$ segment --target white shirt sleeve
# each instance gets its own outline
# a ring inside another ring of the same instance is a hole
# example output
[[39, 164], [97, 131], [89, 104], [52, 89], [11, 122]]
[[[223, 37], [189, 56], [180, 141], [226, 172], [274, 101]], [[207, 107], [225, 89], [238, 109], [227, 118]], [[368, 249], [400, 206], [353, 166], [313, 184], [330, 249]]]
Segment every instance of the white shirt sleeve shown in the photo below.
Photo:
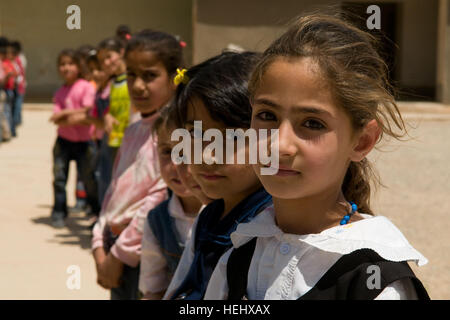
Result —
[[192, 237], [187, 241], [175, 273], [163, 298], [163, 300], [169, 300], [171, 297], [179, 287], [185, 278], [187, 274], [194, 259], [194, 244], [197, 221], [198, 221], [198, 215], [192, 227]]
[[411, 280], [407, 278], [405, 279], [401, 279], [394, 282], [385, 288], [374, 300], [419, 300], [414, 286]]
[[140, 291], [145, 294], [148, 293], [158, 293], [163, 291], [168, 287], [169, 283], [167, 266], [167, 262], [160, 248], [159, 243], [152, 231], [147, 221], [145, 221], [142, 240], [141, 257], [140, 267], [139, 286]]

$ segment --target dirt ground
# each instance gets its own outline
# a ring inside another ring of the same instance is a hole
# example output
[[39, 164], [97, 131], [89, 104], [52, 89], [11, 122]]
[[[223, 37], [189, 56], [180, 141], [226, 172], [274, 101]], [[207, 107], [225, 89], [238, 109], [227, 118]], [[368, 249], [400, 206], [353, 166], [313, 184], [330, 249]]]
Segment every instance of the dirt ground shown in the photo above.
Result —
[[[50, 225], [50, 212], [53, 199], [52, 191], [51, 152], [57, 130], [48, 122], [50, 110], [48, 105], [25, 105], [24, 125], [19, 128], [19, 137], [11, 142], [0, 145], [0, 230], [2, 236], [0, 274], [0, 299], [109, 299], [109, 292], [99, 287], [95, 280], [95, 267], [90, 251], [90, 232], [87, 228], [87, 217], [83, 214], [71, 214], [67, 228], [54, 230]], [[450, 209], [450, 108], [437, 105], [428, 106], [424, 104], [402, 104], [402, 109], [408, 112], [405, 117], [413, 127], [410, 131], [411, 138], [405, 142], [392, 142], [384, 146], [383, 151], [375, 151], [369, 156], [375, 163], [386, 188], [381, 188], [373, 199], [373, 207], [376, 213], [388, 217], [396, 224], [413, 246], [429, 259], [429, 264], [419, 268], [413, 265], [413, 269], [422, 281], [433, 299], [450, 299], [449, 213]], [[68, 187], [69, 205], [74, 205], [75, 168], [72, 163]], [[80, 271], [80, 289], [70, 287], [71, 265]]]

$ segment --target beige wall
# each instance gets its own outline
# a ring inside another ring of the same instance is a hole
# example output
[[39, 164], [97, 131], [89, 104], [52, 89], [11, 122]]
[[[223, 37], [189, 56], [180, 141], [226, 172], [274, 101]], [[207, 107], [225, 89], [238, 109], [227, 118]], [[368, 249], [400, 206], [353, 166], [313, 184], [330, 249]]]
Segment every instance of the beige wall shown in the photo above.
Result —
[[[161, 29], [171, 33], [180, 35], [188, 44], [185, 50], [187, 61], [197, 63], [220, 52], [230, 43], [239, 45], [249, 50], [263, 51], [284, 29], [287, 22], [302, 12], [330, 4], [339, 5], [340, 1], [324, 0], [176, 0], [132, 0], [124, 1], [114, 0], [76, 1], [81, 9], [81, 30], [67, 30], [66, 25], [66, 7], [76, 2], [69, 0], [22, 0], [18, 1], [0, 1], [0, 34], [21, 41], [29, 61], [28, 78], [29, 85], [28, 98], [44, 97], [48, 99], [60, 83], [56, 71], [55, 57], [63, 47], [77, 47], [83, 44], [96, 44], [104, 38], [113, 34], [118, 24], [127, 24], [134, 30], [145, 28]], [[398, 29], [399, 35], [400, 56], [398, 68], [401, 86], [420, 87], [432, 87], [436, 85], [437, 24], [438, 0], [399, 0], [394, 2], [402, 3], [402, 11]], [[355, 2], [375, 3], [370, 0], [360, 0]], [[393, 2], [384, 0], [376, 2]]]
[[[153, 28], [180, 35], [188, 44], [185, 50], [187, 62], [192, 60], [192, 28], [192, 0], [128, 0], [124, 1], [114, 0], [97, 0], [93, 1], [83, 0], [19, 0], [17, 1], [0, 1], [0, 34], [12, 39], [17, 39], [21, 41], [28, 60], [27, 80], [29, 85], [27, 99], [40, 98], [49, 99], [60, 84], [56, 69], [56, 57], [59, 51], [66, 47], [76, 48], [84, 44], [96, 45], [102, 39], [113, 35], [118, 24], [128, 24], [133, 31], [145, 28]], [[81, 30], [68, 30], [66, 26], [66, 20], [69, 16], [66, 12], [67, 7], [72, 4], [77, 4], [81, 9]]]
[[287, 22], [305, 10], [329, 3], [331, 2], [327, 0], [281, 0], [277, 1], [265, 0], [229, 0], [225, 1], [219, 0], [194, 0], [195, 19], [193, 40], [194, 42], [194, 53], [193, 60], [195, 64], [207, 58], [219, 54], [227, 45], [231, 43], [239, 45], [248, 50], [262, 51], [279, 35], [284, 31]]
[[[268, 0], [194, 0], [194, 18], [194, 52], [193, 61], [198, 62], [219, 53], [231, 42], [249, 50], [264, 50], [285, 28], [285, 23], [299, 14], [325, 6], [338, 5], [342, 1], [320, 0], [280, 0], [276, 1]], [[400, 86], [415, 88], [420, 87], [431, 88], [436, 85], [437, 25], [438, 0], [399, 0], [395, 1], [383, 0], [374, 1], [368, 0], [347, 1], [371, 4], [378, 2], [399, 2], [402, 8], [398, 24], [399, 65], [398, 66]]]

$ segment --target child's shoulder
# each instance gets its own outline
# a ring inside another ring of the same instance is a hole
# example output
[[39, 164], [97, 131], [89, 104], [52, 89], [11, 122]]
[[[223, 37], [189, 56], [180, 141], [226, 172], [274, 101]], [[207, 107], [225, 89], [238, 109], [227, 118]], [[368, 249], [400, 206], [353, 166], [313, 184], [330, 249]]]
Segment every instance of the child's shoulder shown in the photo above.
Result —
[[152, 141], [156, 141], [156, 137], [153, 131], [153, 124], [157, 117], [153, 117], [149, 118], [146, 118], [140, 119], [137, 121], [128, 125], [124, 132], [125, 136], [134, 136], [141, 133], [145, 136], [145, 139], [151, 139]]
[[73, 85], [74, 88], [84, 89], [88, 89], [93, 91], [95, 94], [95, 89], [90, 82], [82, 78], [77, 79]]
[[364, 219], [351, 223], [330, 228], [316, 234], [301, 235], [287, 234], [283, 233], [278, 227], [275, 222], [273, 206], [269, 206], [255, 218], [251, 221], [247, 223], [239, 225], [236, 231], [231, 236], [235, 247], [241, 246], [254, 237], [273, 237], [290, 241], [294, 246], [298, 243], [305, 243], [322, 251], [336, 253], [343, 255], [362, 249], [371, 249], [387, 260], [394, 261], [414, 261], [420, 266], [426, 264], [428, 261], [420, 252], [413, 248], [401, 231], [387, 218], [383, 216], [373, 216], [366, 214], [360, 214]]
[[401, 231], [385, 216], [373, 216], [366, 214], [360, 214], [364, 219], [349, 224], [328, 229], [321, 233], [326, 240], [322, 245], [311, 240], [316, 246], [327, 248], [328, 245], [331, 252], [332, 251], [343, 254], [347, 254], [360, 249], [371, 249], [387, 260], [394, 261], [414, 261], [419, 265], [423, 265], [428, 262], [426, 258], [411, 245]]

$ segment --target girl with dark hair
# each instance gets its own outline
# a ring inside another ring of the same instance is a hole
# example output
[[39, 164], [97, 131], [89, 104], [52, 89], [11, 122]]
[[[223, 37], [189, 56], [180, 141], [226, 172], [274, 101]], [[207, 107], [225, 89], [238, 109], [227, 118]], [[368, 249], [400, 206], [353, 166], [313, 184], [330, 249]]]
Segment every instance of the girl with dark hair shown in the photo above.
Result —
[[[99, 219], [93, 230], [92, 248], [97, 267], [97, 281], [103, 287], [111, 290], [111, 299], [139, 299], [138, 287], [142, 234], [147, 213], [165, 199], [167, 195], [165, 183], [161, 177], [154, 134], [152, 129], [162, 107], [169, 103], [175, 91], [171, 71], [164, 63], [166, 56], [175, 56], [179, 59], [172, 62], [181, 65], [181, 48], [170, 45], [175, 39], [170, 35], [156, 31], [150, 34], [138, 34], [129, 42], [123, 57], [126, 62], [126, 78], [129, 95], [133, 104], [140, 113], [142, 119], [130, 125], [126, 130], [114, 164], [111, 183], [105, 195]], [[120, 57], [114, 54], [109, 59], [114, 60]], [[104, 49], [100, 46], [100, 57]], [[113, 99], [113, 91], [110, 98]]]
[[59, 73], [64, 82], [63, 86], [55, 93], [53, 114], [50, 120], [58, 126], [58, 136], [53, 149], [54, 203], [51, 216], [53, 226], [57, 228], [64, 227], [67, 214], [66, 192], [65, 188], [68, 176], [69, 163], [72, 159], [76, 161], [79, 174], [86, 190], [87, 202], [93, 213], [99, 213], [97, 186], [92, 165], [95, 152], [91, 139], [89, 125], [78, 125], [78, 116], [88, 112], [92, 107], [94, 103], [95, 89], [85, 80], [80, 77], [80, 69], [76, 51], [67, 48], [59, 54], [57, 60]]
[[97, 57], [103, 71], [112, 76], [110, 87], [108, 112], [103, 116], [104, 128], [106, 133], [103, 138], [99, 156], [100, 166], [99, 189], [99, 198], [101, 204], [111, 180], [111, 175], [115, 158], [118, 150], [121, 144], [124, 132], [129, 123], [130, 109], [131, 104], [127, 86], [126, 65], [123, 57], [126, 43], [119, 38], [118, 37], [108, 38], [100, 42], [97, 49]]
[[[212, 164], [188, 164], [192, 174], [206, 196], [215, 200], [203, 210], [194, 224], [191, 238], [188, 242], [172, 281], [164, 297], [170, 299], [202, 299], [212, 272], [220, 256], [231, 247], [230, 235], [239, 223], [252, 219], [258, 212], [271, 203], [271, 198], [262, 187], [250, 164], [221, 164], [214, 161]], [[215, 129], [225, 133], [227, 128], [236, 128], [248, 129], [250, 125], [251, 108], [247, 90], [247, 84], [250, 74], [260, 55], [252, 52], [237, 53], [225, 52], [202, 63], [179, 75], [177, 79], [180, 83], [176, 95], [175, 103], [178, 125], [192, 132], [195, 121], [201, 121], [203, 130]], [[249, 146], [248, 141], [245, 145], [245, 153], [248, 158]], [[236, 157], [238, 151], [234, 149], [231, 156]]]
[[191, 188], [192, 183], [186, 183], [186, 175], [182, 178], [178, 169], [179, 165], [174, 164], [171, 157], [172, 149], [176, 142], [171, 139], [171, 134], [176, 128], [174, 119], [170, 117], [170, 108], [165, 107], [161, 112], [161, 116], [155, 122], [154, 131], [157, 136], [158, 159], [162, 177], [171, 192], [168, 199], [162, 202], [148, 213], [144, 228], [142, 241], [141, 262], [139, 285], [140, 290], [143, 294], [143, 299], [158, 300], [162, 298], [168, 286], [180, 260], [186, 241], [190, 238], [192, 225], [203, 206], [211, 201], [202, 192], [200, 188], [196, 189]]
[[386, 65], [376, 51], [372, 37], [341, 18], [323, 14], [312, 14], [299, 19], [265, 51], [250, 80], [249, 87], [252, 104], [252, 129], [277, 129], [279, 134], [279, 163], [277, 175], [260, 175], [261, 163], [254, 165], [255, 172], [266, 189], [273, 196], [273, 204], [248, 223], [239, 225], [232, 237], [234, 248], [223, 256], [215, 269], [206, 293], [207, 299], [352, 299], [428, 299], [427, 293], [406, 262], [415, 261], [419, 266], [427, 263], [426, 258], [413, 248], [397, 228], [385, 217], [373, 215], [369, 201], [372, 172], [367, 156], [384, 134], [397, 138], [405, 134], [405, 127], [387, 81]]

